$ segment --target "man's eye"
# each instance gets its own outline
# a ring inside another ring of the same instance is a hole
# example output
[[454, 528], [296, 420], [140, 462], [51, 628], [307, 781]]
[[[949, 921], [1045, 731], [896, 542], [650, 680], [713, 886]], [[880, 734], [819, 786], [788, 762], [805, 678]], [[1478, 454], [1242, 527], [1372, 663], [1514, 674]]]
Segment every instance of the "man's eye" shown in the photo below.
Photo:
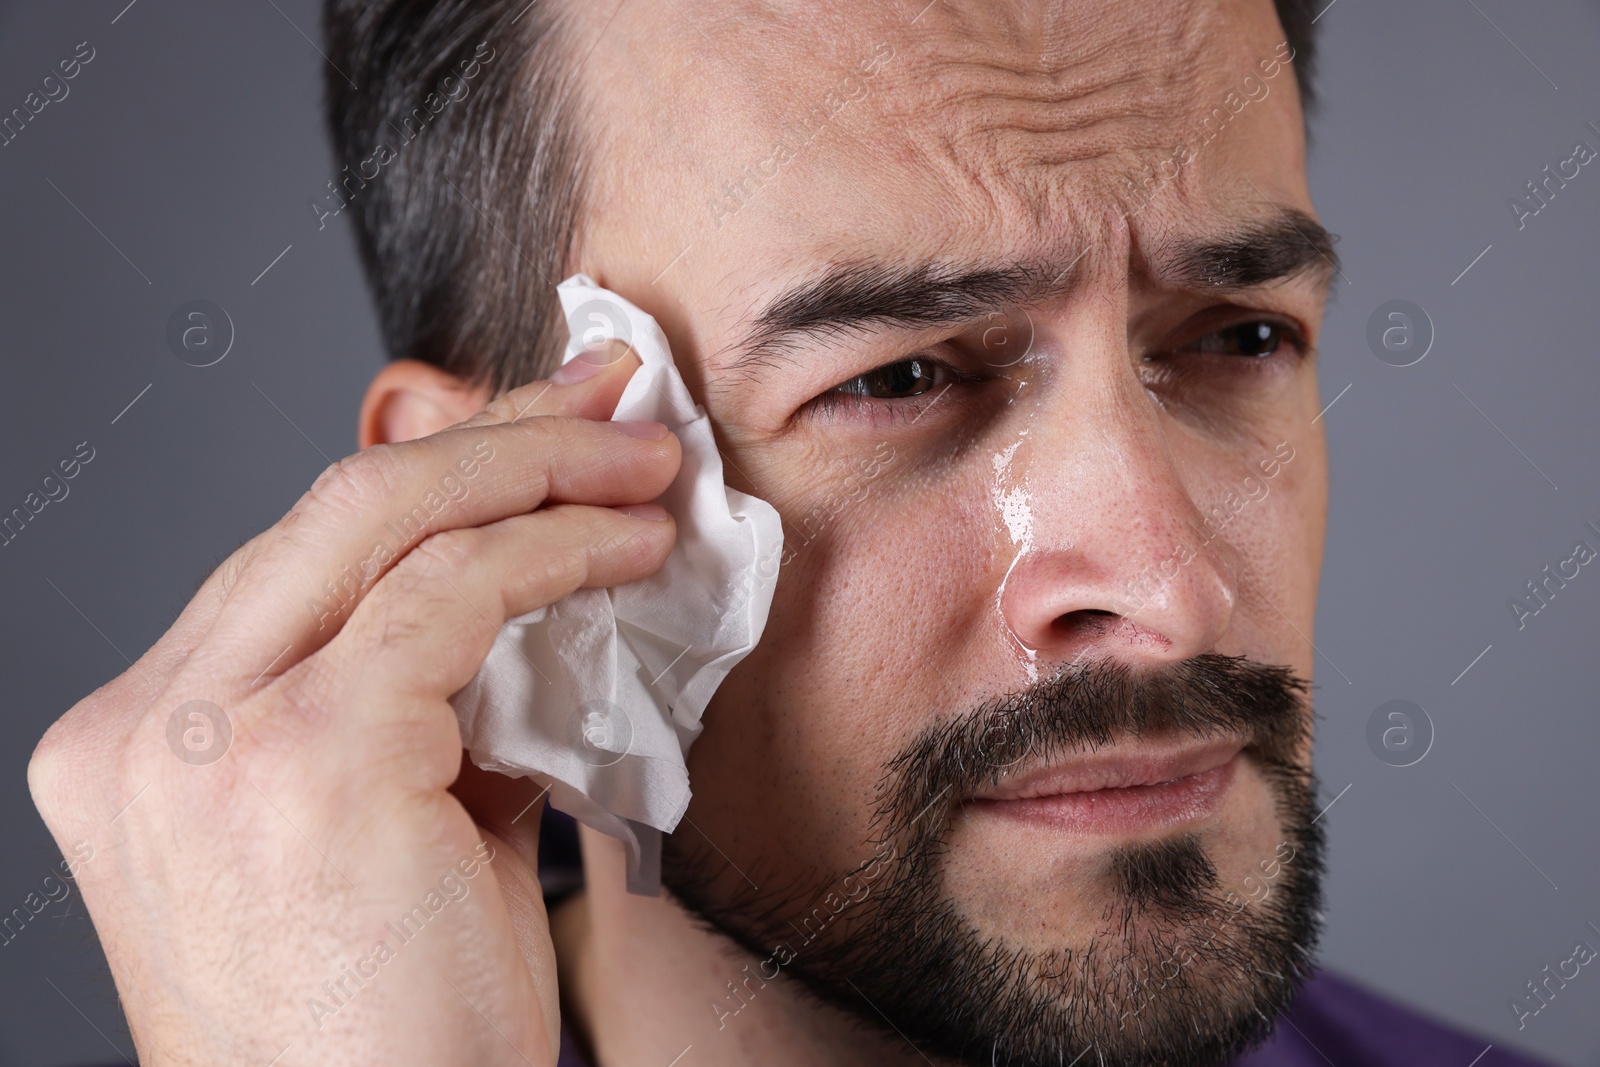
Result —
[[1186, 346], [1184, 350], [1202, 353], [1253, 358], [1265, 358], [1274, 355], [1287, 339], [1295, 344], [1288, 328], [1270, 321], [1259, 320], [1241, 323], [1208, 333]]
[[924, 358], [903, 360], [877, 368], [841, 384], [831, 391], [837, 394], [884, 399], [905, 398], [925, 394], [946, 380], [945, 366]]

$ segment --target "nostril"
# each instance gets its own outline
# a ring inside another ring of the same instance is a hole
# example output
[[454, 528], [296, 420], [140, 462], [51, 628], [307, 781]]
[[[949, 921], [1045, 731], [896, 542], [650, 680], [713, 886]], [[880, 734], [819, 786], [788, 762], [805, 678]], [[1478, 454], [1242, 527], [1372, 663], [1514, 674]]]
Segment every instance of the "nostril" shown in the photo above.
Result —
[[1085, 643], [1103, 641], [1114, 629], [1121, 616], [1111, 611], [1099, 609], [1081, 609], [1064, 613], [1053, 620], [1050, 629], [1052, 642], [1078, 646]]
[[1134, 621], [1130, 617], [1106, 609], [1078, 609], [1059, 616], [1051, 623], [1052, 638], [1064, 644], [1078, 647], [1097, 645], [1107, 652], [1128, 648], [1166, 650], [1172, 643], [1159, 633]]

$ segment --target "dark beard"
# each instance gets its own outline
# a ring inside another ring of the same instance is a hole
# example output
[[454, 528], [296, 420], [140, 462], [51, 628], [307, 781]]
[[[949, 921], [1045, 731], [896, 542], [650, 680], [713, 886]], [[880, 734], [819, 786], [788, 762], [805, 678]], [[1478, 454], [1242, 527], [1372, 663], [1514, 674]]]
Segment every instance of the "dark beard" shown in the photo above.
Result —
[[[721, 865], [695, 830], [666, 839], [662, 881], [689, 910], [765, 962], [798, 978], [812, 994], [927, 1055], [977, 1067], [1005, 1064], [1112, 1067], [1212, 1067], [1262, 1040], [1307, 973], [1318, 930], [1323, 839], [1314, 814], [1315, 779], [1298, 755], [1311, 727], [1304, 684], [1285, 669], [1209, 653], [1168, 667], [1138, 670], [1109, 662], [1065, 668], [1057, 676], [925, 732], [890, 762], [878, 790], [874, 857], [847, 874], [833, 872], [777, 891], [739, 892], [724, 903], [707, 892]], [[1112, 896], [1101, 922], [1115, 933], [1042, 953], [1011, 946], [974, 928], [942, 887], [941, 864], [951, 818], [960, 803], [1023, 761], [1040, 761], [1134, 737], [1248, 737], [1245, 751], [1270, 787], [1283, 840], [1244, 886], [1224, 886], [1198, 835], [1192, 834], [1112, 850], [1108, 874]]]

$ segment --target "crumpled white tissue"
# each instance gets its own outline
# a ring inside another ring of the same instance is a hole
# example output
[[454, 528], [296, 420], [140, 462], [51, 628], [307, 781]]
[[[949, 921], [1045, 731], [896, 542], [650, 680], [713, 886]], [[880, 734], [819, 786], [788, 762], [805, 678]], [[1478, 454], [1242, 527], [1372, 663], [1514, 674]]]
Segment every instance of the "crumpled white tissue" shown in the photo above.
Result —
[[716, 687], [758, 641], [767, 619], [782, 552], [781, 520], [770, 503], [727, 487], [707, 413], [694, 403], [672, 360], [665, 337], [653, 318], [580, 273], [556, 287], [573, 336], [564, 362], [615, 337], [629, 343], [643, 364], [626, 384], [613, 419], [661, 421], [678, 435], [683, 466], [659, 502], [676, 519], [677, 542], [662, 568], [654, 576], [612, 589], [586, 589], [506, 623], [479, 674], [452, 699], [469, 755], [478, 767], [549, 784], [550, 804], [628, 846], [628, 890], [653, 895], [659, 892], [660, 832], [675, 829], [692, 796], [684, 757], [700, 731], [702, 714]]

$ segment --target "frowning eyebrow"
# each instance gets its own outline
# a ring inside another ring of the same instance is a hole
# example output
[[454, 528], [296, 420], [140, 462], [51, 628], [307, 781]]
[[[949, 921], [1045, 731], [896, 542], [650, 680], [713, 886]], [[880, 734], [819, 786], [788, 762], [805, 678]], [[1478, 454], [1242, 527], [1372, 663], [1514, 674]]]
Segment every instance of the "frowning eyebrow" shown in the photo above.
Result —
[[1280, 209], [1280, 218], [1248, 226], [1220, 237], [1177, 244], [1153, 258], [1152, 271], [1158, 279], [1179, 288], [1234, 291], [1263, 287], [1309, 273], [1326, 282], [1341, 271], [1334, 245], [1337, 238], [1308, 215], [1295, 209]]
[[[733, 350], [738, 353], [730, 367], [742, 368], [811, 341], [824, 341], [873, 330], [916, 331], [973, 324], [991, 314], [1025, 307], [1072, 288], [1074, 260], [1064, 264], [1023, 264], [965, 269], [941, 263], [902, 265], [871, 261], [835, 264], [816, 278], [788, 289], [763, 306]], [[1157, 280], [1174, 288], [1228, 293], [1269, 286], [1307, 273], [1327, 281], [1340, 270], [1332, 234], [1304, 212], [1286, 208], [1276, 218], [1245, 225], [1218, 236], [1173, 243], [1152, 253], [1148, 269]]]

